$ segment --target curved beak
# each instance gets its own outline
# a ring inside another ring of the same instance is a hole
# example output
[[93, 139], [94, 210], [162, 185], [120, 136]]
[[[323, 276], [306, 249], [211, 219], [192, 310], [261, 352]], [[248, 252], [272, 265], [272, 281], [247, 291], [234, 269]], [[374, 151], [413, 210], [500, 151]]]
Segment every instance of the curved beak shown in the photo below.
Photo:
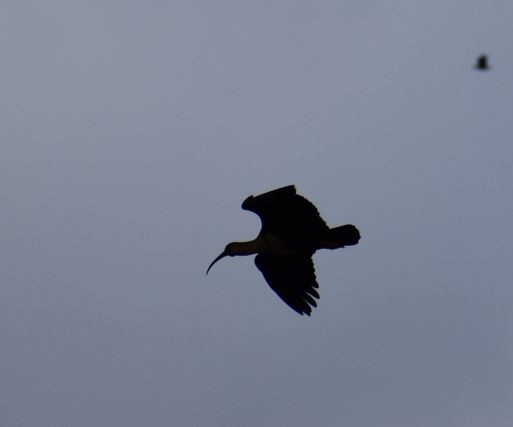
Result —
[[223, 251], [219, 256], [215, 258], [211, 264], [209, 266], [206, 273], [207, 275], [209, 271], [214, 264], [224, 257], [228, 255], [229, 254], [225, 251]]

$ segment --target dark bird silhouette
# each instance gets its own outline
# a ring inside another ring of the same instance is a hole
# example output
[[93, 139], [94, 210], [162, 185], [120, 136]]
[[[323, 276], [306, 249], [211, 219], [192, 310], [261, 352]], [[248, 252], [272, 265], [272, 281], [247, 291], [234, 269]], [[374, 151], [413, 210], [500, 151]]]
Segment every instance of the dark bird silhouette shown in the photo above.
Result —
[[221, 254], [208, 266], [207, 273], [216, 262], [226, 256], [247, 255], [257, 254], [255, 263], [267, 282], [283, 301], [300, 314], [310, 315], [312, 308], [317, 306], [316, 300], [319, 296], [312, 256], [317, 249], [335, 249], [358, 244], [360, 233], [356, 227], [348, 224], [334, 228], [329, 228], [319, 214], [315, 206], [305, 198], [297, 194], [294, 186], [290, 185], [256, 196], [249, 196], [242, 204], [242, 209], [252, 211], [261, 218], [262, 228], [256, 239], [246, 242], [230, 242]]
[[488, 63], [488, 59], [487, 55], [480, 55], [477, 59], [475, 66], [475, 69], [482, 71], [486, 71], [490, 69], [490, 67]]

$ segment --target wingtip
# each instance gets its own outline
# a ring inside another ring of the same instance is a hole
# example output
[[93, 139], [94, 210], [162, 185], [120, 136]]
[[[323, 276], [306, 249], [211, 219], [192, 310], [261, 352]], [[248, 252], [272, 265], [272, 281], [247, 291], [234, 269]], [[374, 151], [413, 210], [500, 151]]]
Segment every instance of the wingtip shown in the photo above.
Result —
[[255, 196], [253, 195], [248, 196], [243, 202], [241, 206], [242, 210], [250, 210], [250, 211], [254, 209], [254, 205], [271, 199], [277, 196], [282, 196], [285, 194], [296, 194], [296, 189], [294, 184], [289, 185], [272, 190]]
[[252, 195], [248, 197], [247, 197], [243, 202], [241, 206], [242, 209], [245, 210], [249, 210], [250, 204], [252, 200], [255, 197]]

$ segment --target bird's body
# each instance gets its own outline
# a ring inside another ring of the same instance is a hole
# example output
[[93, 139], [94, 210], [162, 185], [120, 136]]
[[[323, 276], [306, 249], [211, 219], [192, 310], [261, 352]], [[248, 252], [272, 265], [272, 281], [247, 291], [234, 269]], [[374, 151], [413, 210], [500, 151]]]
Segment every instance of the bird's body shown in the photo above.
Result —
[[250, 196], [242, 203], [242, 209], [256, 213], [262, 221], [262, 228], [256, 239], [246, 242], [233, 242], [228, 244], [223, 252], [212, 262], [207, 271], [220, 259], [225, 256], [246, 255], [256, 254], [255, 263], [272, 289], [279, 295], [282, 300], [298, 313], [310, 315], [312, 306], [316, 306], [315, 298], [319, 298], [314, 268], [311, 256], [319, 249], [334, 249], [357, 244], [360, 238], [358, 230], [352, 225], [346, 225], [330, 229], [322, 219], [314, 205], [303, 197], [296, 194], [295, 186], [291, 185], [256, 196]]

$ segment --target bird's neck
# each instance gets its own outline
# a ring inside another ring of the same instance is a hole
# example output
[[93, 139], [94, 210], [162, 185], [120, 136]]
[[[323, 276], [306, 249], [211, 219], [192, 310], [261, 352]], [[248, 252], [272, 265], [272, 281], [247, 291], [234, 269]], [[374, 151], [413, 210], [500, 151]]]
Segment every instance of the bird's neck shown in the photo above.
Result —
[[255, 239], [250, 241], [240, 242], [233, 242], [235, 250], [235, 255], [250, 255], [258, 253], [265, 249], [265, 244], [262, 238], [260, 236]]

